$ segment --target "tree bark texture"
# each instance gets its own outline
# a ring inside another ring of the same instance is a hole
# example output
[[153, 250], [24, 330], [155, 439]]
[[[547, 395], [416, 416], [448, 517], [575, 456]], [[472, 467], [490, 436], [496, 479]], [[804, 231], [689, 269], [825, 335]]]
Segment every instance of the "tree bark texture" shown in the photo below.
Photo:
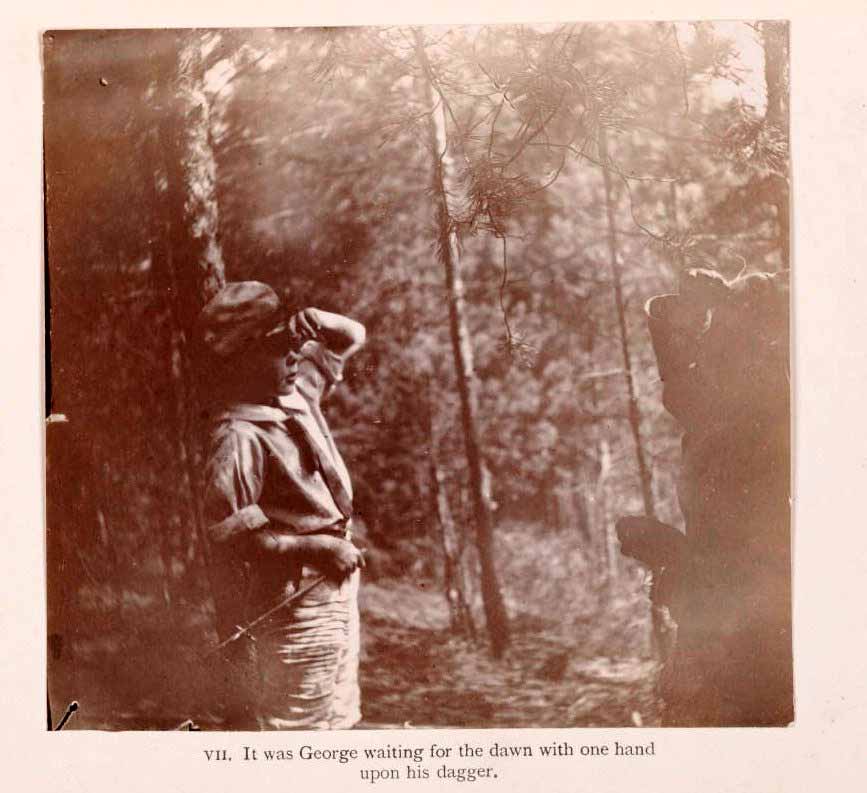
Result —
[[152, 256], [152, 269], [159, 294], [163, 296], [169, 317], [169, 354], [176, 409], [178, 460], [185, 490], [190, 493], [190, 505], [193, 528], [186, 556], [191, 559], [199, 547], [204, 557], [207, 553], [203, 538], [203, 520], [196, 461], [199, 456], [196, 407], [200, 403], [196, 397], [190, 347], [199, 310], [225, 283], [225, 270], [219, 238], [219, 213], [216, 190], [216, 159], [211, 143], [209, 101], [203, 87], [200, 36], [187, 34], [187, 40], [180, 45], [177, 61], [156, 74], [157, 118], [152, 138], [154, 163], [154, 206], [162, 210], [154, 221]]
[[444, 563], [443, 585], [450, 616], [450, 627], [454, 633], [476, 638], [475, 626], [467, 598], [468, 587], [464, 559], [464, 539], [454, 521], [448, 498], [446, 474], [440, 462], [439, 441], [433, 405], [431, 401], [430, 455], [429, 460], [431, 493], [440, 533]]
[[200, 309], [225, 283], [225, 269], [219, 237], [219, 213], [216, 189], [216, 161], [210, 134], [210, 102], [204, 90], [201, 57], [201, 42], [195, 37], [186, 42], [180, 50], [175, 75], [165, 75], [157, 89], [161, 93], [162, 109], [158, 116], [159, 140], [164, 160], [164, 181], [161, 185], [165, 197], [167, 232], [166, 254], [172, 257], [170, 269], [176, 282], [170, 286], [179, 305], [181, 327], [188, 333], [194, 323]]

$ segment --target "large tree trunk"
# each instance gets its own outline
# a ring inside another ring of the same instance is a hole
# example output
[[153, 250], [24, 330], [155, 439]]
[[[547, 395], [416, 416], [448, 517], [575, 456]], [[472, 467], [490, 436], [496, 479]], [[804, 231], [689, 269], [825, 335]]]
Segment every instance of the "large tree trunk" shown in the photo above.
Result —
[[610, 176], [606, 132], [602, 127], [599, 133], [599, 145], [605, 193], [608, 233], [609, 258], [621, 350], [628, 397], [628, 418], [635, 445], [636, 459], [645, 514], [650, 517], [656, 517], [651, 484], [651, 474], [647, 464], [641, 434], [641, 414], [638, 402], [633, 374], [624, 300], [618, 255], [614, 198]]
[[[473, 353], [468, 333], [463, 286], [460, 269], [460, 248], [448, 201], [455, 180], [445, 117], [445, 107], [441, 106], [429, 116], [428, 132], [433, 171], [432, 190], [437, 209], [438, 253], [444, 269], [449, 308], [450, 332], [461, 407], [461, 420], [468, 466], [470, 491], [480, 567], [480, 584], [487, 625], [494, 654], [500, 656], [509, 643], [508, 620], [496, 572], [493, 550], [493, 524], [489, 499], [486, 491], [485, 474], [477, 424], [478, 403], [477, 388], [473, 367]], [[433, 107], [439, 97], [420, 33], [415, 31], [418, 61], [425, 75], [429, 105]]]
[[[765, 118], [765, 124], [772, 127], [788, 142], [789, 118], [788, 85], [788, 23], [779, 21], [766, 21], [761, 23], [761, 32], [764, 49], [764, 70], [767, 103]], [[789, 268], [789, 243], [790, 227], [789, 184], [788, 177], [775, 173], [771, 177], [772, 202], [776, 208], [778, 239], [782, 268]]]
[[216, 162], [210, 130], [210, 103], [203, 86], [202, 42], [199, 36], [187, 34], [188, 38], [181, 45], [175, 78], [162, 81], [164, 104], [159, 119], [159, 139], [164, 154], [167, 219], [167, 254], [172, 257], [171, 269], [175, 278], [181, 329], [187, 334], [194, 323], [199, 310], [225, 283], [225, 270], [219, 238], [219, 214], [216, 191]]
[[225, 271], [219, 237], [219, 214], [216, 193], [216, 161], [211, 143], [209, 102], [203, 88], [203, 71], [200, 34], [177, 33], [177, 62], [163, 64], [163, 69], [156, 74], [157, 119], [152, 139], [154, 162], [154, 204], [158, 213], [154, 220], [152, 255], [152, 272], [169, 318], [169, 363], [174, 390], [174, 418], [177, 430], [177, 459], [184, 488], [189, 493], [192, 530], [188, 536], [187, 559], [191, 561], [199, 550], [206, 562], [207, 548], [203, 540], [203, 522], [197, 462], [201, 455], [197, 428], [200, 399], [197, 393], [190, 344], [199, 310], [225, 283]]

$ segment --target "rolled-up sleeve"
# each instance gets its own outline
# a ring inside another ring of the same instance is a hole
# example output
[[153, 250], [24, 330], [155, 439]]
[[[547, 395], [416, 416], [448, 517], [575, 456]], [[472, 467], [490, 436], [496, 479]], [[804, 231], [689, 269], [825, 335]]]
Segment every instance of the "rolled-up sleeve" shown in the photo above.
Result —
[[258, 529], [269, 522], [258, 503], [263, 485], [265, 461], [265, 452], [259, 439], [251, 429], [245, 429], [243, 424], [232, 423], [218, 428], [214, 435], [205, 474], [205, 486], [204, 509], [208, 536], [213, 542], [222, 543], [247, 532]]
[[329, 385], [334, 385], [342, 381], [347, 358], [328, 348], [320, 340], [309, 340], [302, 349], [302, 354], [316, 365], [327, 379]]

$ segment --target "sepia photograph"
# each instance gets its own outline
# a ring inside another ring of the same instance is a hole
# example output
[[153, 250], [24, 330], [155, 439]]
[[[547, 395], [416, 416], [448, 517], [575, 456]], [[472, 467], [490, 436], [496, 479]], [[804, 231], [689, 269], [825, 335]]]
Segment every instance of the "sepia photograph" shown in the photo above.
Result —
[[45, 496], [47, 729], [116, 731], [397, 730], [434, 728], [785, 727], [797, 724], [793, 691], [791, 535], [789, 24], [747, 19], [433, 26], [52, 30], [42, 34], [45, 258]]

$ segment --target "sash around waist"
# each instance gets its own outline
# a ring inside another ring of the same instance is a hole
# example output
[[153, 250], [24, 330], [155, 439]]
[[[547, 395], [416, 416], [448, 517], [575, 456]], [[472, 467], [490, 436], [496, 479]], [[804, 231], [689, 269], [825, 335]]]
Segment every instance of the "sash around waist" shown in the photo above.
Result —
[[262, 508], [266, 516], [276, 529], [283, 529], [292, 534], [300, 535], [326, 534], [350, 541], [352, 535], [351, 530], [351, 518], [341, 519], [325, 526], [312, 529], [299, 529], [292, 524], [291, 514], [278, 508]]

